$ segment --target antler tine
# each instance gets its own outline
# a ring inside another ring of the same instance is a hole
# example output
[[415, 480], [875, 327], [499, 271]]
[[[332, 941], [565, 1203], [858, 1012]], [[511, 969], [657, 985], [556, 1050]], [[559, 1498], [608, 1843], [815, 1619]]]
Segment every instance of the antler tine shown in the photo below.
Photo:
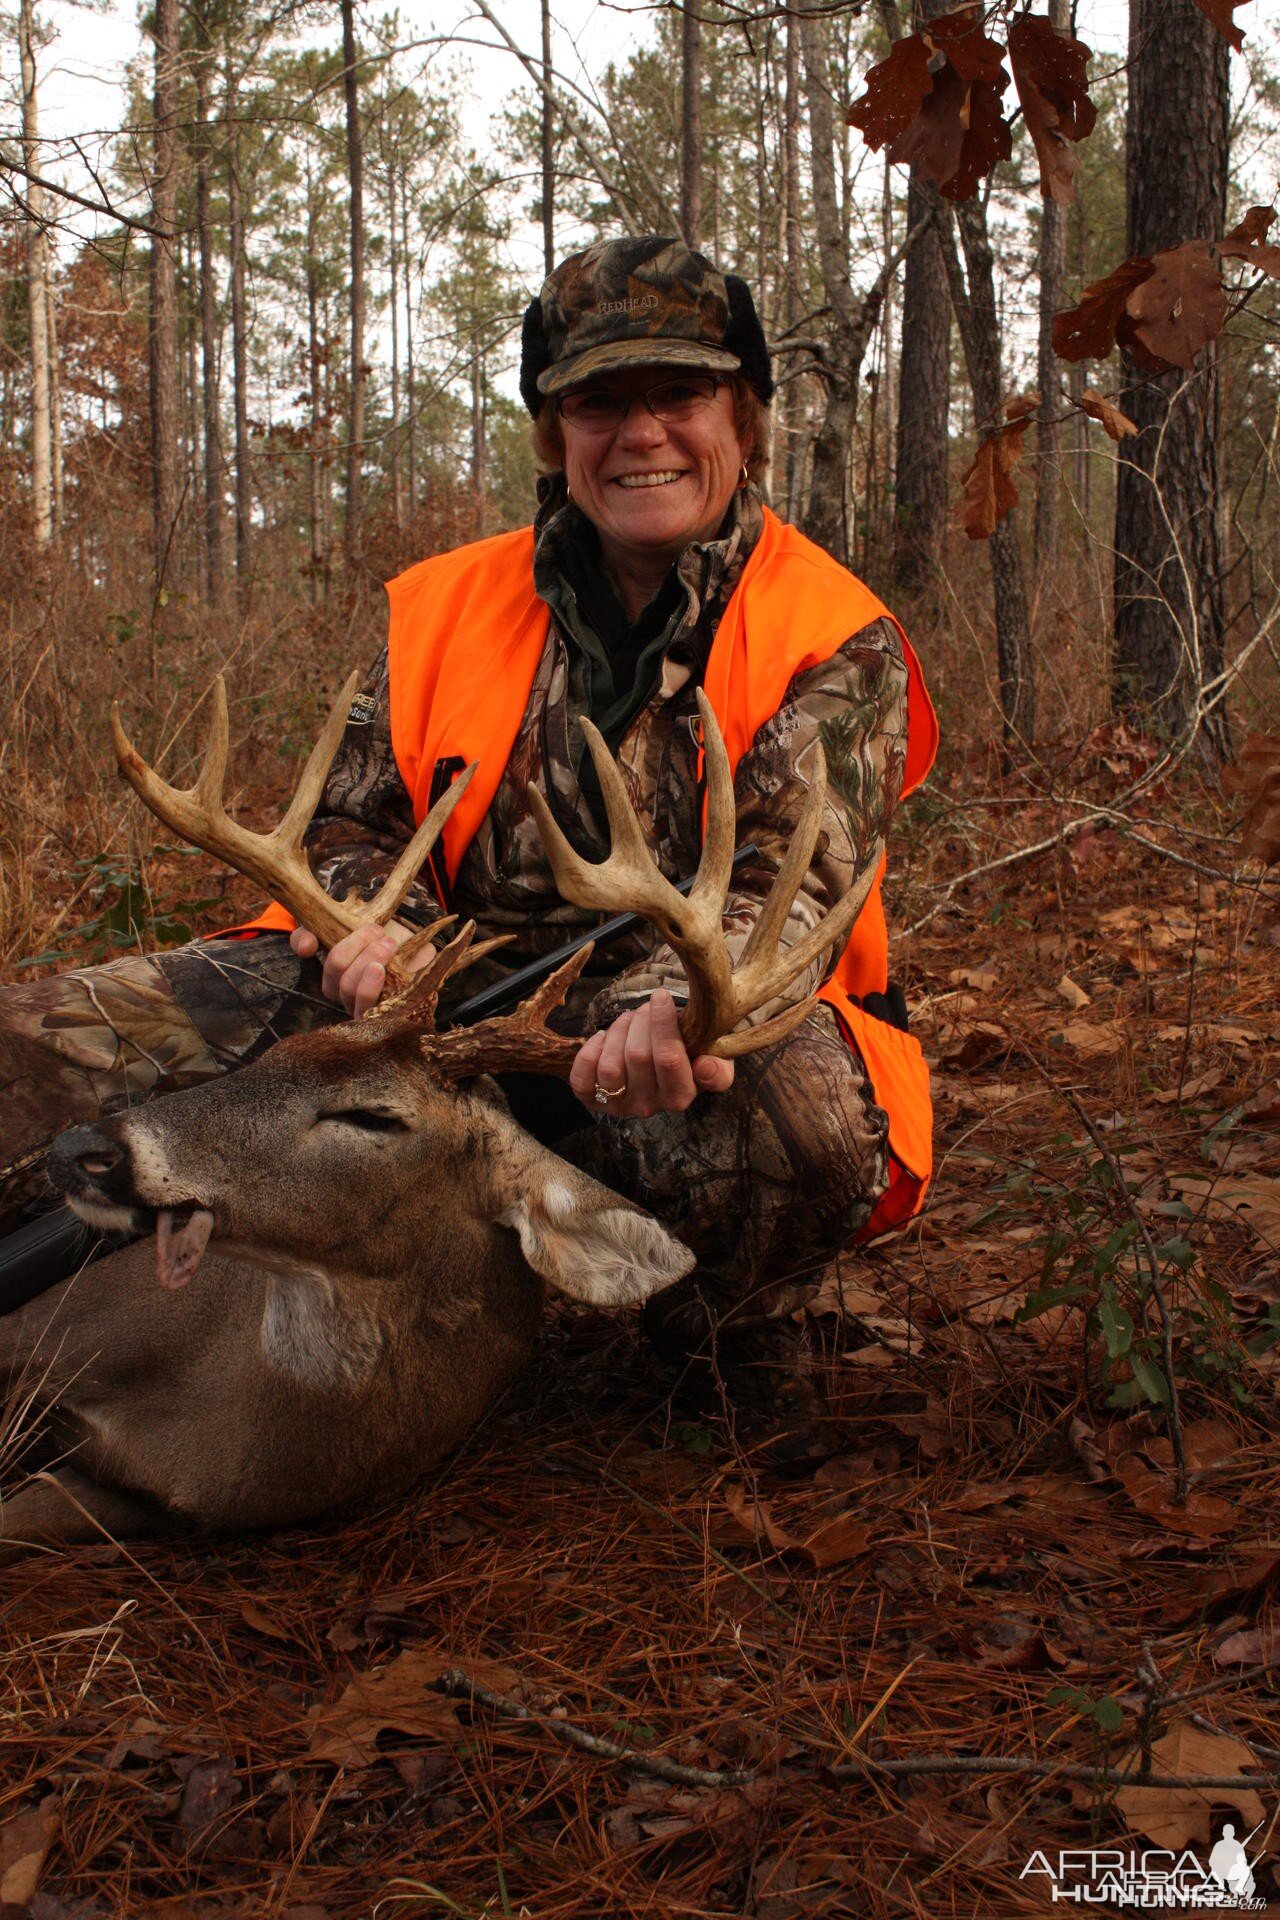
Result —
[[706, 822], [702, 851], [690, 899], [700, 901], [705, 897], [711, 902], [715, 925], [719, 924], [732, 876], [735, 845], [735, 802], [732, 777], [727, 750], [711, 702], [700, 686], [696, 694], [702, 725], [705, 781], [707, 793]]
[[691, 993], [688, 1032], [682, 1020], [682, 1033], [691, 1052], [700, 1048], [722, 1057], [731, 1057], [769, 1044], [799, 1024], [813, 1003], [813, 997], [740, 1034], [733, 1031], [749, 1013], [773, 1000], [818, 957], [842, 945], [870, 893], [878, 868], [878, 857], [869, 858], [861, 877], [818, 924], [785, 948], [780, 946], [781, 936], [814, 851], [825, 805], [827, 782], [825, 757], [818, 743], [809, 791], [790, 845], [728, 983], [728, 996], [713, 1009], [719, 1026], [695, 1027], [692, 1019], [695, 1009]]
[[223, 794], [229, 739], [226, 693], [221, 677], [215, 682], [205, 758], [194, 786], [180, 791], [165, 781], [145, 762], [125, 734], [117, 701], [111, 709], [111, 729], [119, 771], [149, 810], [171, 831], [226, 863], [276, 897], [329, 948], [357, 928], [391, 918], [465, 789], [474, 767], [459, 778], [426, 817], [377, 895], [369, 902], [334, 900], [314, 878], [301, 843], [339, 744], [357, 677], [353, 674], [335, 702], [285, 815], [271, 834], [254, 833], [238, 824], [226, 812]]
[[639, 820], [628, 796], [622, 774], [597, 727], [584, 716], [581, 725], [598, 776], [609, 828], [611, 851], [609, 859], [599, 869], [589, 868], [589, 872], [603, 874], [607, 866], [634, 861], [641, 871], [648, 871], [654, 865]]
[[456, 923], [456, 914], [435, 922], [415, 935], [394, 954], [387, 967], [388, 980], [393, 990], [370, 1009], [370, 1015], [381, 1014], [391, 1009], [412, 1004], [415, 1014], [425, 1012], [429, 1030], [438, 996], [446, 981], [455, 973], [473, 965], [488, 954], [509, 944], [514, 936], [502, 934], [474, 945], [475, 923], [469, 920], [444, 947], [433, 953], [421, 968], [412, 971], [409, 962], [432, 942], [433, 937]]
[[210, 710], [204, 754], [199, 774], [193, 790], [199, 803], [216, 815], [224, 817], [224, 787], [229, 748], [229, 722], [227, 692], [224, 677], [218, 673], [210, 691]]
[[435, 935], [456, 924], [456, 916], [448, 916], [418, 933], [398, 951], [387, 968], [388, 980], [395, 990], [378, 1001], [367, 1013], [366, 1018], [377, 1018], [413, 1004], [415, 1016], [422, 1019], [427, 1030], [433, 1027], [435, 1006], [441, 988], [453, 972], [470, 963], [470, 952], [476, 929], [474, 920], [469, 920], [415, 972], [408, 971], [406, 964], [409, 958], [423, 949]]
[[[456, 926], [457, 914], [450, 914], [442, 917], [419, 929], [393, 956], [394, 969], [398, 973], [409, 968], [409, 964], [425, 949], [432, 945], [437, 936]], [[406, 983], [418, 977], [417, 973], [409, 971], [406, 976]]]
[[656, 869], [620, 772], [594, 724], [584, 717], [581, 726], [598, 775], [611, 836], [611, 852], [603, 862], [588, 861], [574, 850], [555, 820], [543, 795], [530, 782], [525, 789], [561, 895], [578, 905], [606, 911], [615, 906], [622, 887], [651, 892]]
[[472, 762], [440, 797], [420, 825], [376, 895], [361, 911], [367, 923], [386, 923], [393, 918], [442, 832], [445, 824], [460, 801], [477, 769], [479, 762]]
[[[557, 824], [543, 795], [531, 783], [525, 788], [560, 894], [578, 906], [616, 912], [621, 906], [641, 913], [664, 938], [684, 951], [682, 943], [698, 940], [709, 943], [713, 929], [719, 931], [722, 904], [732, 861], [732, 823], [728, 828], [728, 860], [724, 860], [723, 833], [712, 836], [711, 860], [700, 861], [698, 877], [689, 897], [682, 896], [657, 866], [628, 795], [623, 777], [597, 728], [585, 717], [581, 725], [597, 772], [611, 835], [611, 851], [603, 862], [588, 861], [573, 849]], [[721, 865], [725, 870], [715, 898], [711, 898], [711, 877]], [[712, 760], [712, 779], [716, 781], [721, 771]], [[727, 780], [727, 760], [717, 793]]]
[[[880, 865], [877, 857], [870, 859], [860, 879], [821, 922], [788, 948], [757, 954], [747, 966], [741, 961], [732, 975], [735, 1024], [748, 1013], [777, 996], [795, 976], [805, 970], [818, 955], [843, 942], [866, 901]], [[814, 994], [768, 1020], [738, 1033], [723, 1027], [719, 1038], [709, 1039], [703, 1050], [723, 1058], [731, 1058], [773, 1043], [799, 1024], [817, 1002]], [[765, 907], [771, 907], [776, 893], [781, 902], [777, 931], [781, 930], [797, 889], [785, 894], [780, 886], [781, 873], [775, 880]], [[686, 1043], [693, 1052], [696, 1039], [686, 1035]]]
[[520, 1071], [567, 1078], [581, 1044], [581, 1037], [556, 1033], [546, 1026], [547, 1016], [559, 1006], [591, 957], [590, 943], [573, 954], [511, 1014], [423, 1037], [422, 1050], [425, 1062], [445, 1078], [456, 1082], [482, 1074]]
[[[278, 846], [287, 853], [301, 855], [304, 833], [314, 813], [345, 728], [359, 676], [353, 670], [333, 703], [323, 729], [314, 743], [288, 808], [271, 836]], [[222, 704], [225, 712], [225, 691]]]

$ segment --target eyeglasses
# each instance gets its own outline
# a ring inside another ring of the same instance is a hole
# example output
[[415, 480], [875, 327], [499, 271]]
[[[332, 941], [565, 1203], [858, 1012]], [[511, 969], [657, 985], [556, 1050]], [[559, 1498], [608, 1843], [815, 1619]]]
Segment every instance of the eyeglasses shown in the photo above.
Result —
[[586, 388], [561, 395], [557, 402], [559, 414], [581, 432], [592, 433], [614, 431], [625, 420], [635, 399], [639, 398], [655, 418], [665, 424], [675, 424], [687, 420], [711, 404], [722, 381], [721, 377], [713, 374], [693, 373], [663, 380], [636, 394], [609, 388]]

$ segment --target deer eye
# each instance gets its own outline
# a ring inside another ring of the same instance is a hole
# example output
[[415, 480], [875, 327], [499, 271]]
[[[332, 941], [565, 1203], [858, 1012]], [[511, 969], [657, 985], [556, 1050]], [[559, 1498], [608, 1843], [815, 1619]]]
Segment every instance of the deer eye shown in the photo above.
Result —
[[356, 1109], [338, 1110], [320, 1115], [318, 1119], [373, 1133], [402, 1133], [410, 1130], [406, 1122], [394, 1113], [376, 1109]]

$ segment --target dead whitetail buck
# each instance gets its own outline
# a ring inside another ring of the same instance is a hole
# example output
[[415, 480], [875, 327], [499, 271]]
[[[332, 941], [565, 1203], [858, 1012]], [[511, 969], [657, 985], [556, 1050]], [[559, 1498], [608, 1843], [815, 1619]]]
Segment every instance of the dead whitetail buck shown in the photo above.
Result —
[[[475, 1422], [531, 1354], [544, 1283], [596, 1305], [636, 1302], [688, 1272], [694, 1257], [649, 1215], [571, 1166], [516, 1125], [491, 1074], [514, 1070], [565, 1077], [579, 1044], [546, 1025], [589, 956], [581, 950], [510, 1016], [440, 1033], [433, 1016], [445, 980], [499, 942], [473, 943], [474, 928], [440, 922], [403, 944], [391, 965], [388, 997], [363, 1019], [284, 1040], [242, 1071], [60, 1137], [50, 1161], [51, 1180], [91, 1225], [155, 1232], [0, 1320], [0, 1364], [58, 1452], [56, 1464], [24, 1482], [2, 1508], [6, 1543], [67, 1542], [161, 1533], [182, 1525], [247, 1530], [357, 1508], [404, 1490]], [[601, 737], [584, 722], [608, 814], [613, 851], [597, 866], [574, 854], [536, 792], [531, 797], [561, 896], [591, 910], [638, 910], [683, 959], [690, 993], [680, 1024], [689, 1051], [736, 1055], [769, 1043], [804, 1018], [810, 1001], [735, 1033], [818, 954], [844, 939], [866, 891], [858, 888], [816, 929], [785, 952], [778, 940], [816, 842], [826, 781], [819, 758], [801, 825], [736, 970], [729, 967], [720, 928], [733, 857], [734, 801], [727, 756], [710, 707], [702, 698], [709, 814], [698, 875], [687, 899], [657, 869]], [[165, 826], [263, 884], [329, 946], [357, 925], [390, 920], [463, 789], [465, 774], [423, 823], [379, 895], [367, 904], [332, 900], [312, 877], [301, 843], [342, 730], [354, 680], [339, 698], [285, 817], [272, 835], [253, 835], [228, 817], [221, 799], [227, 751], [226, 699], [219, 682], [205, 764], [195, 788], [176, 792], [145, 765], [112, 719], [122, 773]]]

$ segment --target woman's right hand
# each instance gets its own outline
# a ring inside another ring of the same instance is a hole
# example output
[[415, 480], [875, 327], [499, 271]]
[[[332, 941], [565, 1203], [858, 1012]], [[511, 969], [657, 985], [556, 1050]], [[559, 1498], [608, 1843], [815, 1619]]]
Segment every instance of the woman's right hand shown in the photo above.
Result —
[[[386, 986], [387, 964], [399, 946], [412, 937], [412, 930], [394, 923], [383, 928], [376, 925], [358, 928], [335, 944], [326, 954], [323, 969], [322, 990], [326, 998], [342, 1005], [351, 1017], [360, 1017], [376, 1004]], [[299, 926], [290, 935], [291, 948], [300, 958], [309, 959], [320, 951], [320, 941], [311, 930]], [[423, 960], [431, 956], [429, 948]]]

